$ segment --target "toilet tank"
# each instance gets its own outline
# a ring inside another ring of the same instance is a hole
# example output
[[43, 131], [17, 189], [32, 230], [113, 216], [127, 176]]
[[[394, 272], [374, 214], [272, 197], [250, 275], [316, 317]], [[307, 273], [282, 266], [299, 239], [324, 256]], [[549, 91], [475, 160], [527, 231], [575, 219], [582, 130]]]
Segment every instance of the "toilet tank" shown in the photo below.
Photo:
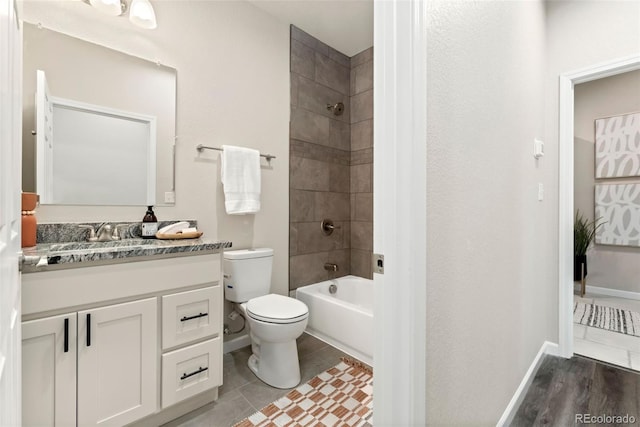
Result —
[[250, 249], [229, 251], [224, 251], [224, 281], [225, 299], [238, 303], [245, 302], [255, 297], [266, 295], [270, 293], [270, 284], [272, 271], [273, 249], [269, 248]]

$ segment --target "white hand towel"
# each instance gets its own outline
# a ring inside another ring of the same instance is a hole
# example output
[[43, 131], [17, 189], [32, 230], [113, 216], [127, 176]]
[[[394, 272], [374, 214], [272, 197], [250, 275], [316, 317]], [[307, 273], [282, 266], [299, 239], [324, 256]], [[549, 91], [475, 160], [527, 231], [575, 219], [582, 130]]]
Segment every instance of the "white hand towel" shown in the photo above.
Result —
[[260, 209], [261, 177], [259, 151], [242, 147], [223, 145], [223, 150], [221, 154], [221, 179], [224, 187], [225, 203], [226, 213], [234, 215], [258, 213]]

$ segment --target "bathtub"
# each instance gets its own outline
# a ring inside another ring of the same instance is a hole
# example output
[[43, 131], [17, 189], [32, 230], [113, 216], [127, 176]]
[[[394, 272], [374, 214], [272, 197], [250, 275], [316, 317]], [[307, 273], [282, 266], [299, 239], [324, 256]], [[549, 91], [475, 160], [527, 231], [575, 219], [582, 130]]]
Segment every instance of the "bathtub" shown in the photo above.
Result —
[[[301, 287], [296, 290], [296, 298], [306, 304], [309, 309], [309, 317], [306, 332], [361, 360], [369, 365], [373, 365], [373, 296], [374, 292], [372, 280], [349, 275], [336, 279], [322, 282]], [[336, 283], [338, 291], [334, 294], [330, 294], [329, 288], [332, 283]]]

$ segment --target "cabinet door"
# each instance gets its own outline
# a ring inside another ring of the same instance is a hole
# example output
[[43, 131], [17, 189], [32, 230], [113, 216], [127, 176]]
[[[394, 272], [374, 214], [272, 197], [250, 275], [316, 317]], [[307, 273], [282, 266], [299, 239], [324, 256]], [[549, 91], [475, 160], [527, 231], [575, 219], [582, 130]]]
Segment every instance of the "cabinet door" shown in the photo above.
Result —
[[78, 312], [78, 426], [122, 425], [132, 422], [152, 413], [158, 408], [158, 362], [159, 356], [157, 322], [157, 297]]
[[76, 419], [76, 313], [72, 313], [22, 323], [22, 417], [24, 426], [75, 426]]

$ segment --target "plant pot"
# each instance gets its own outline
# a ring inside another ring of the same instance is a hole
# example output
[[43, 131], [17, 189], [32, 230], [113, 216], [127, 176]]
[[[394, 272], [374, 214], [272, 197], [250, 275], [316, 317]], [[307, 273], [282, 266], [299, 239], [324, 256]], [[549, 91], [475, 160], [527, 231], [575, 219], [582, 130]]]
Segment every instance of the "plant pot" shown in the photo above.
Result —
[[574, 281], [580, 281], [582, 278], [582, 265], [584, 265], [584, 276], [586, 279], [587, 273], [587, 255], [574, 255]]

